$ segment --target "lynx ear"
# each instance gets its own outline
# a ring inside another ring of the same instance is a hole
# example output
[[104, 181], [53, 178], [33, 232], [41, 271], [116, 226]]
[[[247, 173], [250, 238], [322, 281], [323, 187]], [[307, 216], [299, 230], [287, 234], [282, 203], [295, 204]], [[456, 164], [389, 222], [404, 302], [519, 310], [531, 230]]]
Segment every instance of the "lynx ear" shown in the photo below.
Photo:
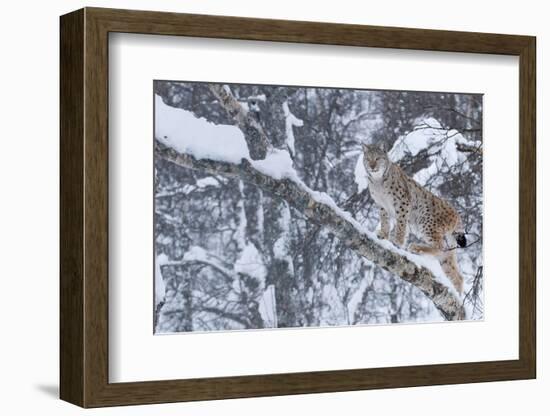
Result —
[[382, 152], [387, 153], [390, 149], [389, 150], [389, 145], [387, 141], [382, 141], [380, 144], [380, 148]]
[[362, 143], [362, 149], [364, 153], [369, 153], [370, 150], [368, 145], [366, 143]]

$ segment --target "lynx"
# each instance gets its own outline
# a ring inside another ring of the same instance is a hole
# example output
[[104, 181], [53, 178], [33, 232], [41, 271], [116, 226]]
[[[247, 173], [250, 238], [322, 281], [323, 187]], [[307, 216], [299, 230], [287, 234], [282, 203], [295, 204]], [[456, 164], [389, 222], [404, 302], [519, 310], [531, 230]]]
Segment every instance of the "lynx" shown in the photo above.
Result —
[[[424, 188], [407, 175], [397, 164], [392, 163], [384, 150], [372, 145], [363, 145], [364, 156], [363, 161], [367, 175], [370, 194], [379, 208], [380, 218], [380, 229], [378, 233], [379, 238], [388, 239], [399, 247], [403, 247], [407, 239], [409, 230], [426, 244], [410, 244], [408, 248], [411, 252], [419, 254], [430, 254], [437, 257], [444, 271], [460, 294], [463, 292], [463, 278], [458, 268], [456, 257], [456, 244], [461, 247], [466, 247], [466, 240], [460, 216], [454, 208], [447, 202]], [[389, 227], [393, 224], [391, 232]]]

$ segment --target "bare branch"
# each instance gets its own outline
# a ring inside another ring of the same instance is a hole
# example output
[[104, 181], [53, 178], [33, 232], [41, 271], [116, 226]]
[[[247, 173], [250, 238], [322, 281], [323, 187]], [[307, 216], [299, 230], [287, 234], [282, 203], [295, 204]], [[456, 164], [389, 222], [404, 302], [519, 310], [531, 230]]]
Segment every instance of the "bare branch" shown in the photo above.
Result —
[[466, 153], [477, 153], [481, 155], [482, 155], [482, 150], [481, 146], [475, 146], [464, 144], [457, 144], [456, 146], [457, 150]]

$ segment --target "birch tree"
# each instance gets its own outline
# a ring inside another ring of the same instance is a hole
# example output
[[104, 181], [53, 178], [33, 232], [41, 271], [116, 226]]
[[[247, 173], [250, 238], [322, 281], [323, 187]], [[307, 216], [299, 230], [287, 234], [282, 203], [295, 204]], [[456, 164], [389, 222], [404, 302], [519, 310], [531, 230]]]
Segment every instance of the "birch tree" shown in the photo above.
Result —
[[[154, 137], [157, 172], [161, 172], [162, 191], [157, 193], [157, 252], [177, 260], [162, 267], [170, 282], [178, 281], [172, 276], [180, 274], [180, 288], [167, 286], [173, 299], [192, 293], [187, 302], [166, 302], [160, 313], [159, 326], [161, 331], [194, 330], [192, 321], [215, 315], [217, 323], [211, 328], [207, 322], [196, 322], [196, 326], [205, 329], [222, 329], [220, 321], [229, 329], [236, 323], [244, 329], [275, 326], [313, 326], [323, 324], [324, 318], [317, 312], [328, 304], [338, 317], [333, 321], [342, 324], [385, 321], [399, 323], [404, 316], [414, 319], [429, 301], [445, 321], [469, 318], [470, 308], [445, 281], [445, 277], [436, 261], [410, 253], [376, 237], [369, 227], [375, 216], [368, 192], [354, 181], [353, 170], [357, 162], [359, 143], [363, 141], [390, 140], [396, 147], [418, 128], [418, 115], [427, 121], [436, 114], [433, 94], [419, 103], [418, 96], [300, 88], [233, 86], [213, 84], [162, 83], [155, 85], [155, 91], [166, 105], [184, 109], [214, 125], [230, 126], [240, 131], [245, 147], [239, 157], [227, 158], [222, 154], [204, 155], [174, 144], [174, 136]], [[472, 171], [459, 200], [474, 224], [479, 213], [481, 196], [467, 202], [473, 187], [481, 188], [481, 146], [474, 152], [481, 137], [475, 122], [481, 111], [470, 98], [452, 101], [444, 95], [450, 118], [441, 117], [430, 128], [447, 133], [459, 125], [468, 138], [452, 144], [471, 158], [468, 169]], [[207, 225], [204, 233], [190, 233], [207, 237], [201, 242], [188, 235], [191, 227], [189, 215], [177, 209], [182, 200], [188, 208], [190, 193], [204, 198], [212, 195], [217, 205], [215, 212], [201, 213], [193, 219], [196, 224], [209, 224], [209, 216], [216, 215], [216, 224], [235, 224], [226, 229]], [[412, 172], [430, 168], [428, 157], [416, 158], [403, 150], [399, 156]], [[238, 267], [239, 261], [252, 245], [257, 269]], [[481, 314], [480, 297], [482, 277], [476, 268], [476, 296], [469, 295]], [[202, 258], [192, 260], [188, 250], [198, 244], [203, 244]], [[232, 253], [222, 260], [211, 261], [219, 255], [209, 254], [206, 247], [213, 247], [217, 253]], [[170, 323], [171, 316], [187, 324], [177, 327]], [[199, 279], [197, 275], [207, 270], [209, 278]], [[206, 185], [201, 177], [217, 178]], [[235, 247], [235, 240], [251, 246]], [[441, 145], [435, 143], [429, 146], [437, 152]], [[213, 293], [225, 301], [215, 303]], [[225, 143], [222, 128], [218, 142]], [[239, 227], [242, 237], [233, 238]], [[196, 182], [193, 187], [177, 185]], [[174, 187], [175, 196], [165, 190]], [[232, 212], [238, 219], [228, 220]], [[267, 293], [274, 299], [266, 303]], [[428, 182], [426, 186], [442, 187]], [[232, 129], [227, 137], [237, 134]], [[428, 178], [441, 176], [441, 171]], [[203, 285], [199, 291], [192, 286]], [[452, 169], [444, 173], [451, 177]]]

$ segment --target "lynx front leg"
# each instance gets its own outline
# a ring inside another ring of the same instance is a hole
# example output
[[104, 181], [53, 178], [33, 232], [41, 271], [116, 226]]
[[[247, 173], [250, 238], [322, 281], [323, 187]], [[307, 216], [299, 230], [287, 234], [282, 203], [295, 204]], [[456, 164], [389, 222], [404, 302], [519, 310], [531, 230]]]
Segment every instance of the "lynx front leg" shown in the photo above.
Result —
[[404, 246], [405, 241], [407, 236], [407, 231], [409, 216], [409, 210], [405, 208], [398, 208], [397, 212], [395, 225], [392, 231], [392, 235], [391, 240], [396, 246], [400, 247]]
[[380, 229], [377, 234], [378, 237], [382, 239], [388, 239], [389, 233], [389, 216], [387, 212], [384, 208], [380, 207], [379, 209], [380, 223]]

